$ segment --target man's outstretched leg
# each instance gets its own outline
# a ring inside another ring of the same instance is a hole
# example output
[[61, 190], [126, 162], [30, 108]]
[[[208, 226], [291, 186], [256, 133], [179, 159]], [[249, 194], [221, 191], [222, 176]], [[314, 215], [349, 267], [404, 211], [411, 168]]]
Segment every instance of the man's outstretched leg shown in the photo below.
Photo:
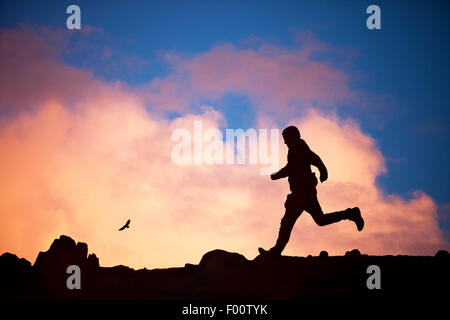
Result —
[[357, 207], [351, 208], [341, 211], [324, 214], [317, 199], [316, 195], [310, 199], [312, 200], [305, 209], [310, 213], [317, 225], [322, 226], [338, 222], [342, 220], [351, 220], [356, 224], [358, 231], [362, 230], [364, 226], [364, 221], [361, 215], [360, 209]]
[[258, 249], [261, 254], [281, 255], [281, 254], [288, 242], [290, 237], [291, 232], [296, 221], [303, 211], [298, 204], [298, 200], [294, 199], [294, 197], [292, 194], [288, 196], [285, 205], [286, 210], [285, 214], [281, 220], [279, 232], [277, 240], [275, 246], [268, 251], [262, 248]]

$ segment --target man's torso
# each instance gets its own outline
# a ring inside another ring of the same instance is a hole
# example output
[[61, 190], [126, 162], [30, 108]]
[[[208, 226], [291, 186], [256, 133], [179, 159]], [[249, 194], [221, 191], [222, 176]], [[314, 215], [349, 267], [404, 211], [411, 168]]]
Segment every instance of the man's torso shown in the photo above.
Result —
[[294, 193], [301, 192], [301, 193], [315, 191], [315, 187], [317, 184], [317, 179], [311, 170], [311, 152], [309, 148], [304, 140], [300, 140], [299, 144], [295, 146], [290, 148], [288, 152], [288, 160], [289, 170], [288, 179], [291, 191]]

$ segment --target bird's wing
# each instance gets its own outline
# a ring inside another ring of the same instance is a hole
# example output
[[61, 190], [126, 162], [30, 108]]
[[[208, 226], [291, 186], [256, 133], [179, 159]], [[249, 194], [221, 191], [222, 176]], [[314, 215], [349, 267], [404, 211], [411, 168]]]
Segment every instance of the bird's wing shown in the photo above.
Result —
[[130, 219], [128, 219], [125, 225], [125, 226], [129, 226], [130, 222]]
[[118, 230], [121, 231], [126, 228], [125, 227], [125, 226], [122, 227]]

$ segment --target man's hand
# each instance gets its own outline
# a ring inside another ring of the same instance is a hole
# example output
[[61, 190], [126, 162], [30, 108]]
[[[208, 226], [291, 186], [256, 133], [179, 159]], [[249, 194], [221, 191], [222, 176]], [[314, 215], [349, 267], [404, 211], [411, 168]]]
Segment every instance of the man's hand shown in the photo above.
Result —
[[327, 172], [322, 172], [320, 175], [320, 179], [321, 183], [322, 183], [327, 180], [328, 176]]

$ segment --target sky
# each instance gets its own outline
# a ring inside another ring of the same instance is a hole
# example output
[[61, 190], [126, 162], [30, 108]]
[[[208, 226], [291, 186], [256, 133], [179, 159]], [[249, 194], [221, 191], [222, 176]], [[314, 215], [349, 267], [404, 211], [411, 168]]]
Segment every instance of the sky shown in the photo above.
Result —
[[[318, 197], [325, 212], [360, 206], [367, 225], [360, 234], [349, 221], [318, 228], [306, 212], [298, 220], [284, 254], [302, 256], [327, 251], [338, 256], [355, 247], [368, 254], [393, 254], [432, 255], [439, 249], [450, 249], [450, 201], [449, 156], [450, 84], [449, 3], [417, 1], [233, 1], [76, 1], [81, 10], [81, 30], [68, 30], [66, 25], [68, 1], [1, 1], [0, 10], [0, 212], [4, 228], [0, 235], [0, 252], [12, 252], [33, 262], [40, 250], [46, 250], [61, 233], [88, 244], [90, 252], [95, 252], [104, 266], [122, 264], [137, 268], [167, 267], [195, 263], [209, 250], [220, 248], [254, 258], [259, 246], [270, 247], [275, 241], [288, 189], [287, 180], [272, 181], [260, 173], [260, 164], [175, 164], [170, 156], [176, 143], [170, 138], [177, 128], [194, 133], [194, 121], [202, 121], [204, 129], [281, 129], [290, 124], [297, 125], [310, 148], [320, 156], [329, 170], [329, 180], [318, 186]], [[381, 8], [381, 30], [368, 30], [366, 8], [373, 3]], [[280, 139], [279, 166], [285, 165], [287, 149]], [[131, 228], [119, 233], [117, 229], [130, 218]]]

